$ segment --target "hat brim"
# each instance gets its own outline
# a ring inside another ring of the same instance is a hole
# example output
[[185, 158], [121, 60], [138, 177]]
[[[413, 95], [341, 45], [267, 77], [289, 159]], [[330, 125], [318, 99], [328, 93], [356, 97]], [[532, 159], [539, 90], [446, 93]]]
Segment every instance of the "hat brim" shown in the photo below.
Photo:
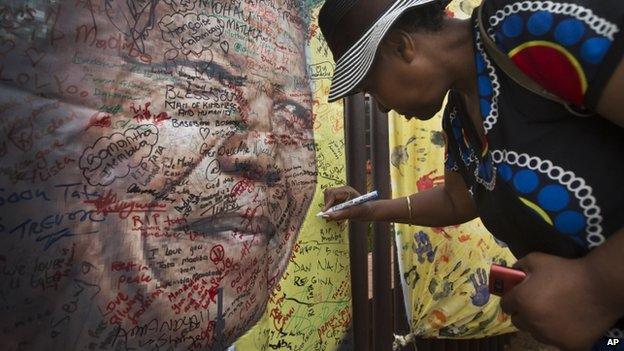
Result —
[[363, 80], [373, 64], [377, 49], [381, 41], [394, 22], [407, 10], [433, 2], [438, 0], [399, 0], [389, 8], [386, 11], [362, 36], [358, 41], [354, 44], [340, 57], [336, 63], [329, 94], [328, 101], [333, 102], [338, 100], [346, 96], [358, 93], [353, 89]]

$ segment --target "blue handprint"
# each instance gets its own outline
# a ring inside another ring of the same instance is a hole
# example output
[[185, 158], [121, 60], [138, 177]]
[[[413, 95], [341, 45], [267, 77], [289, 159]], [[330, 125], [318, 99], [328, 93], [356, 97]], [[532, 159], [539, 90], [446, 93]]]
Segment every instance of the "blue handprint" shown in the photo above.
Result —
[[478, 306], [484, 306], [489, 300], [490, 294], [488, 288], [486, 271], [482, 268], [478, 268], [476, 274], [471, 274], [469, 278], [475, 289], [475, 294], [471, 298], [473, 305]]
[[429, 237], [425, 232], [421, 231], [414, 234], [414, 242], [412, 247], [414, 251], [418, 256], [418, 260], [421, 264], [425, 262], [425, 255], [427, 260], [430, 264], [434, 261], [437, 247], [434, 249], [431, 244]]

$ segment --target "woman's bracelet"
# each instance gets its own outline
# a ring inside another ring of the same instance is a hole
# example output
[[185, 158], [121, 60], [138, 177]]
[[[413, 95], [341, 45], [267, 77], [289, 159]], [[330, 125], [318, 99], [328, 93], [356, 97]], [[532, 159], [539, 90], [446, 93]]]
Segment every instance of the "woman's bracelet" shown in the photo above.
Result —
[[407, 206], [409, 214], [409, 219], [412, 220], [412, 214], [411, 201], [409, 196], [410, 195], [406, 196]]

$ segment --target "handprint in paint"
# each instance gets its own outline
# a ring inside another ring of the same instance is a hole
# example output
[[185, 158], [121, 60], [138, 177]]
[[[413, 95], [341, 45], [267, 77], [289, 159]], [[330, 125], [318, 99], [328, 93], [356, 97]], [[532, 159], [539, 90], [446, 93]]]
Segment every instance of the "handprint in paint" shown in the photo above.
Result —
[[450, 296], [453, 291], [453, 283], [448, 280], [448, 277], [443, 278], [442, 281], [441, 288], [438, 292], [439, 283], [437, 279], [433, 278], [430, 282], [428, 289], [434, 301], [437, 301]]
[[422, 264], [427, 260], [430, 264], [434, 261], [437, 249], [432, 246], [428, 235], [424, 231], [420, 231], [414, 234], [414, 241], [412, 246], [413, 250], [418, 256], [418, 262]]
[[471, 298], [473, 305], [478, 306], [484, 306], [489, 300], [490, 294], [488, 289], [487, 278], [487, 274], [484, 268], [478, 268], [475, 276], [475, 273], [471, 274], [469, 278], [475, 289], [475, 294]]

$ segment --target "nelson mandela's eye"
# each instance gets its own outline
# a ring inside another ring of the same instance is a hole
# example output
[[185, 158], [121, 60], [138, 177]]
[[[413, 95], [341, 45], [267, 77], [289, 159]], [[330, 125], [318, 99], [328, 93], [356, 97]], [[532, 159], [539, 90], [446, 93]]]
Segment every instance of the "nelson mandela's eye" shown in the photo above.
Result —
[[274, 110], [276, 114], [280, 114], [286, 121], [286, 122], [291, 124], [291, 126], [296, 127], [310, 128], [312, 120], [311, 115], [312, 112], [310, 108], [305, 108], [300, 104], [292, 100], [287, 100], [283, 102], [279, 102], [274, 105]]

